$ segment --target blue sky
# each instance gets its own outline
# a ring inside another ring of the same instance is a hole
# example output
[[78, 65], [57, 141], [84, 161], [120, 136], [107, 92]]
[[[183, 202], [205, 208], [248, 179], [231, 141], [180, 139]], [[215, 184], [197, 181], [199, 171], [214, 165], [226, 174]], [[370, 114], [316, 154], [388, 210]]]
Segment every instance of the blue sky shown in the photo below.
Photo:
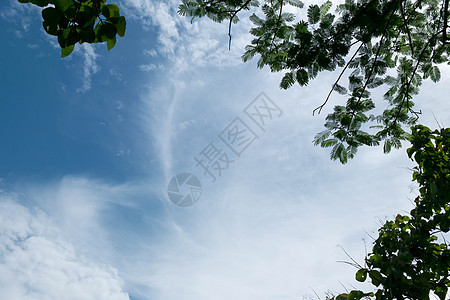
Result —
[[[365, 251], [365, 241], [370, 249], [370, 238], [364, 231], [374, 234], [381, 221], [409, 208], [416, 192], [411, 182], [411, 162], [402, 149], [383, 156], [381, 148], [361, 149], [356, 158], [345, 166], [329, 160], [329, 151], [312, 146], [313, 135], [322, 130], [325, 116], [342, 98], [336, 94], [321, 115], [313, 117], [312, 110], [321, 104], [335, 78], [335, 73], [322, 74], [307, 87], [283, 91], [277, 88], [282, 75], [256, 68], [255, 61], [243, 64], [239, 58], [249, 40], [247, 19], [234, 27], [232, 47], [228, 50], [227, 25], [202, 20], [192, 23], [176, 14], [178, 1], [127, 0], [119, 3], [127, 22], [127, 33], [109, 53], [104, 45], [78, 45], [70, 57], [61, 60], [56, 40], [42, 32], [39, 9], [10, 0], [3, 0], [0, 15], [1, 32], [0, 65], [2, 69], [0, 106], [0, 299], [209, 299], [307, 299], [316, 292], [323, 297], [327, 291], [340, 292], [354, 284], [354, 268], [336, 261], [348, 259], [338, 245], [362, 263]], [[435, 119], [448, 127], [450, 113], [446, 98], [450, 90], [449, 69], [443, 69], [440, 84], [425, 83], [416, 101], [423, 114], [421, 122], [431, 127], [437, 127]], [[202, 183], [202, 194], [196, 205], [180, 209], [167, 198], [166, 188], [171, 178], [182, 171], [194, 174]], [[238, 116], [259, 136], [240, 156], [234, 155], [220, 139], [220, 134]], [[212, 142], [235, 161], [213, 183], [194, 160]], [[263, 91], [283, 112], [268, 123], [264, 131], [251, 122], [244, 110]]]

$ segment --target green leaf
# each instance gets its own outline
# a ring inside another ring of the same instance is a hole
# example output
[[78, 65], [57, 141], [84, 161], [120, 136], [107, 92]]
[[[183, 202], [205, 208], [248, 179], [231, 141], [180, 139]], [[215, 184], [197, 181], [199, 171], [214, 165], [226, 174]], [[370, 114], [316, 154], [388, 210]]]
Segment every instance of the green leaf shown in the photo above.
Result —
[[64, 48], [69, 45], [67, 45], [67, 39], [71, 30], [71, 28], [65, 28], [65, 29], [59, 32], [58, 35], [58, 42], [61, 48]]
[[76, 44], [80, 39], [80, 37], [77, 31], [74, 27], [70, 27], [68, 31], [68, 33], [66, 37], [66, 46], [68, 46]]
[[384, 153], [390, 153], [392, 144], [391, 143], [390, 139], [386, 139], [384, 143], [383, 150]]
[[93, 18], [92, 15], [89, 14], [84, 11], [80, 11], [76, 14], [75, 18], [75, 22], [81, 27], [84, 27], [89, 20]]
[[333, 146], [337, 144], [338, 142], [338, 140], [336, 139], [326, 139], [328, 140], [324, 140], [321, 144], [320, 143], [321, 147], [325, 148]]
[[[32, 0], [31, 3], [40, 7], [44, 7], [48, 5], [51, 2], [47, 0]], [[31, 1], [29, 1], [23, 2], [19, 0], [20, 3], [27, 3]]]
[[370, 270], [372, 271], [369, 271], [369, 277], [371, 278], [372, 282], [375, 286], [378, 286], [383, 283], [383, 278], [379, 271], [374, 270]]
[[52, 1], [56, 8], [63, 12], [67, 10], [68, 8], [74, 4], [74, 1], [70, 0], [54, 0]]
[[350, 292], [348, 296], [348, 300], [360, 300], [361, 298], [365, 296], [363, 292], [358, 290], [359, 291], [354, 290]]
[[339, 159], [341, 163], [345, 164], [346, 162], [347, 164], [347, 153], [345, 147], [342, 143], [339, 143], [335, 145], [331, 151], [331, 158], [332, 160], [336, 160]]
[[290, 87], [295, 83], [294, 76], [293, 72], [287, 72], [283, 77], [281, 81], [280, 86], [282, 89], [286, 89]]
[[357, 281], [362, 282], [364, 282], [366, 280], [367, 276], [368, 270], [363, 268], [363, 269], [358, 270], [355, 276]]
[[114, 17], [120, 17], [120, 11], [119, 7], [115, 4], [108, 4], [102, 7], [102, 14], [108, 19]]
[[86, 42], [89, 43], [93, 43], [95, 39], [95, 34], [93, 30], [91, 29], [83, 29], [85, 30], [80, 30], [78, 33], [80, 37], [80, 41], [78, 42], [82, 43]]
[[286, 0], [287, 3], [291, 5], [299, 8], [303, 8], [304, 5], [303, 2], [302, 2], [298, 0]]
[[69, 19], [69, 20], [73, 20], [76, 16], [78, 12], [78, 9], [74, 6], [76, 5], [72, 5], [69, 7], [64, 11], [65, 17]]
[[54, 26], [60, 23], [61, 14], [57, 9], [52, 7], [49, 7], [42, 10], [42, 16], [47, 26]]
[[48, 25], [48, 24], [44, 19], [43, 23], [43, 27], [46, 32], [51, 35], [58, 36], [59, 33], [58, 26], [57, 24], [53, 25]]
[[126, 27], [126, 22], [125, 17], [121, 16], [118, 21], [115, 25], [117, 32], [117, 34], [121, 37], [123, 37], [125, 35]]
[[63, 58], [69, 55], [73, 52], [74, 48], [74, 45], [71, 45], [61, 49], [61, 58]]
[[117, 32], [116, 26], [110, 23], [100, 23], [95, 27], [94, 31], [96, 32], [96, 36], [99, 42], [105, 42], [106, 40], [114, 38]]
[[344, 87], [336, 83], [336, 84], [333, 85], [333, 90], [334, 90], [340, 94], [343, 95], [347, 94], [347, 89]]
[[107, 41], [107, 45], [108, 51], [112, 49], [116, 44], [116, 37], [112, 38], [114, 39], [108, 39]]
[[320, 20], [320, 9], [318, 5], [310, 5], [307, 11], [308, 21], [311, 24], [315, 24], [319, 22]]
[[344, 294], [340, 294], [336, 296], [335, 300], [348, 300], [348, 294], [342, 293]]
[[430, 73], [430, 77], [433, 82], [438, 82], [440, 80], [441, 76], [441, 74], [439, 68], [436, 66], [434, 66], [431, 71]]
[[322, 20], [328, 12], [329, 10], [332, 6], [332, 2], [328, 0], [329, 1], [327, 1], [320, 6], [320, 20]]
[[319, 145], [327, 139], [331, 133], [331, 131], [329, 130], [325, 130], [317, 134], [316, 135], [313, 141], [315, 146]]
[[308, 84], [309, 79], [307, 71], [303, 69], [299, 69], [301, 70], [297, 70], [296, 75], [296, 79], [298, 83], [302, 86], [304, 86]]

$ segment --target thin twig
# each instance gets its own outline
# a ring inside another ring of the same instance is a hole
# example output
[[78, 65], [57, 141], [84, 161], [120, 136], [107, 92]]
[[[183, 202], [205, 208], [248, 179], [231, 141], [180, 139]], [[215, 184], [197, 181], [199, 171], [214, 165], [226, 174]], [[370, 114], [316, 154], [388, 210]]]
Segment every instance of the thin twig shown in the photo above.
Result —
[[354, 263], [354, 264], [360, 268], [362, 268], [362, 266], [351, 257], [341, 245], [338, 245], [338, 247], [340, 247], [343, 251]]
[[[280, 6], [278, 18], [276, 24], [275, 33], [274, 31], [273, 37], [272, 39], [270, 48], [272, 49], [273, 45], [274, 47], [274, 42], [279, 29], [280, 22], [282, 14], [283, 4], [283, 0], [280, 1]], [[275, 47], [276, 49], [276, 44]]]
[[323, 108], [329, 100], [330, 97], [335, 87], [338, 83], [345, 72], [349, 65], [353, 60], [363, 45], [362, 41], [360, 45], [358, 48], [350, 59], [347, 63], [343, 69], [329, 92], [327, 97], [323, 104], [313, 110], [313, 117], [315, 113], [318, 109], [318, 114], [320, 114]]
[[448, 43], [447, 40], [447, 28], [448, 16], [448, 12], [449, 0], [443, 0], [445, 1], [444, 14], [444, 18], [443, 35], [443, 43], [444, 45]]

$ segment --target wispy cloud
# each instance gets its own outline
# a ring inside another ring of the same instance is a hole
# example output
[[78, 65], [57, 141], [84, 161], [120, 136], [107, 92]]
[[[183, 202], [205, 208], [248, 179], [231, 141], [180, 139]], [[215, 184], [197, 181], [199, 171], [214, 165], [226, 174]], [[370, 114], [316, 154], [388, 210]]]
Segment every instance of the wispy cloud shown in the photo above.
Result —
[[164, 66], [160, 64], [159, 65], [153, 64], [142, 64], [144, 65], [140, 65], [139, 68], [141, 71], [148, 72], [159, 69], [159, 70], [164, 69]]
[[95, 49], [93, 45], [85, 43], [76, 47], [81, 49], [77, 51], [83, 58], [83, 85], [75, 91], [84, 93], [91, 89], [92, 77], [95, 74], [100, 70], [100, 66], [97, 62], [97, 58], [100, 56], [95, 52]]

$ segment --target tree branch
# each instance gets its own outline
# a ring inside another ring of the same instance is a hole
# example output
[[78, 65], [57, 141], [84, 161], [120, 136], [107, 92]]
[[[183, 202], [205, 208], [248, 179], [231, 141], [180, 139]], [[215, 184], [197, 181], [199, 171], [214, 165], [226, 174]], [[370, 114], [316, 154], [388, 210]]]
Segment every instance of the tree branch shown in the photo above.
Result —
[[231, 16], [229, 22], [228, 34], [229, 38], [229, 51], [231, 47], [231, 41], [232, 37], [231, 34], [231, 30], [232, 22], [234, 18], [237, 14], [239, 12], [243, 9], [247, 7], [247, 6], [251, 1], [252, 0], [247, 0], [246, 2], [235, 11], [234, 12]]
[[[274, 42], [279, 29], [280, 22], [282, 13], [283, 4], [283, 0], [280, 1], [280, 6], [278, 18], [276, 24], [277, 27], [275, 29], [271, 43], [270, 49], [271, 47], [271, 50], [274, 45]], [[276, 46], [275, 47], [276, 49]]]
[[403, 21], [404, 26], [406, 30], [406, 32], [408, 36], [411, 52], [412, 57], [414, 54], [414, 50], [413, 46], [412, 39], [405, 15], [404, 9], [402, 3], [400, 5], [400, 9]]
[[318, 114], [320, 114], [323, 108], [327, 103], [335, 87], [338, 83], [345, 72], [349, 65], [353, 60], [363, 45], [364, 43], [361, 42], [360, 46], [358, 48], [350, 59], [347, 63], [343, 69], [329, 92], [327, 97], [323, 104], [322, 104], [313, 110], [313, 117], [315, 113], [318, 109]]

